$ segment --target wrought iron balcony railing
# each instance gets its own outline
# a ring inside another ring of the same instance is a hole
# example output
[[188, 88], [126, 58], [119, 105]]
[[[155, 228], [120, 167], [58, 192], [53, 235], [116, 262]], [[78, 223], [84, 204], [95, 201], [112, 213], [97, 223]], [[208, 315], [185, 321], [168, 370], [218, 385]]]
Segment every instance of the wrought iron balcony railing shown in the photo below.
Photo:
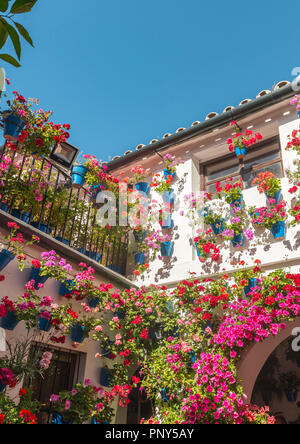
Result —
[[127, 274], [126, 269], [128, 246], [128, 233], [118, 230], [118, 226], [108, 229], [97, 224], [97, 205], [89, 189], [81, 186], [73, 186], [69, 170], [64, 170], [51, 160], [44, 158], [38, 158], [18, 153], [5, 144], [0, 155], [0, 209], [5, 211], [53, 237], [57, 240], [86, 255], [101, 264], [123, 275]]

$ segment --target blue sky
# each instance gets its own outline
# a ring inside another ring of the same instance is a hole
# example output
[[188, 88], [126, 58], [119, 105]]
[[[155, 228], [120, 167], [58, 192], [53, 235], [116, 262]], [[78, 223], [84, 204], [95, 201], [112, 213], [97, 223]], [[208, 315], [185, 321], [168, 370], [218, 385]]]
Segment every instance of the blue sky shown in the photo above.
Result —
[[243, 98], [254, 98], [261, 89], [271, 89], [279, 80], [292, 80], [291, 70], [300, 65], [298, 25], [293, 24], [294, 17], [299, 17], [300, 8], [299, 1], [290, 1], [285, 8], [282, 3], [253, 0], [249, 3], [234, 0], [207, 2], [196, 0], [108, 0], [89, 0], [85, 2], [77, 0], [39, 0], [34, 10], [21, 21], [28, 28], [35, 43], [35, 50], [25, 43], [22, 58], [22, 67], [18, 69], [5, 65], [7, 76], [12, 82], [11, 90], [16, 89], [25, 96], [40, 98], [41, 108], [54, 110], [54, 121], [71, 124], [71, 142], [85, 152], [106, 160], [116, 155], [121, 155], [128, 149], [134, 149], [140, 143], [148, 144], [153, 138], [161, 138], [165, 132], [175, 132], [178, 127], [187, 127], [196, 120], [203, 120], [210, 111], [222, 112], [227, 105], [237, 105]]

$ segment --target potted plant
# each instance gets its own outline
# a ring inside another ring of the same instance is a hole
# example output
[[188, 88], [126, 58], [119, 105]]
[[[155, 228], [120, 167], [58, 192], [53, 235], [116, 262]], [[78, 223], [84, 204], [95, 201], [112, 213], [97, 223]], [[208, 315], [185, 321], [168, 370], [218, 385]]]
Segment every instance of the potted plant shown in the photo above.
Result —
[[[76, 384], [72, 391], [63, 391], [56, 395], [52, 395], [50, 399], [54, 413], [52, 416], [52, 424], [83, 424], [91, 421], [91, 417], [95, 416], [99, 421], [101, 416], [100, 412], [102, 409], [100, 405], [101, 402], [105, 403], [104, 399], [101, 396], [102, 390], [88, 384], [89, 380], [84, 384]], [[114, 396], [106, 396], [109, 400], [108, 405], [114, 398]]]
[[83, 187], [86, 179], [86, 175], [88, 171], [88, 167], [87, 167], [85, 158], [81, 155], [79, 155], [74, 163], [73, 167], [72, 168], [72, 182], [74, 187]]
[[201, 262], [205, 262], [209, 257], [213, 261], [217, 262], [220, 257], [220, 248], [216, 244], [216, 240], [214, 235], [212, 229], [210, 229], [205, 232], [202, 230], [197, 230], [198, 235], [194, 239], [194, 241], [199, 259]]
[[246, 130], [244, 134], [239, 127], [236, 121], [232, 121], [231, 125], [234, 129], [234, 133], [233, 137], [228, 139], [227, 142], [229, 151], [231, 152], [235, 151], [236, 156], [241, 159], [245, 157], [248, 149], [262, 139], [260, 132], [254, 135], [251, 130]]
[[180, 164], [184, 163], [184, 161], [180, 159], [176, 159], [176, 157], [170, 154], [167, 154], [163, 156], [164, 164], [164, 170], [163, 168], [164, 176], [165, 180], [169, 180], [174, 179], [174, 178], [176, 174], [177, 168]]
[[150, 190], [150, 184], [146, 182], [144, 180], [146, 176], [145, 172], [142, 166], [141, 165], [137, 165], [131, 169], [131, 173], [133, 174], [133, 177], [131, 177], [129, 183], [130, 185], [134, 185], [137, 191], [143, 193], [148, 194]]
[[281, 180], [274, 175], [273, 173], [269, 172], [261, 172], [252, 182], [253, 187], [256, 185], [260, 193], [265, 193], [269, 201], [271, 198], [271, 203], [275, 203], [278, 204], [280, 198], [281, 192]]
[[226, 227], [222, 234], [223, 238], [226, 240], [230, 240], [234, 248], [243, 247], [245, 239], [244, 235], [245, 217], [243, 212], [238, 207], [234, 207], [234, 216], [230, 220], [230, 222], [226, 224]]
[[8, 295], [1, 300], [0, 306], [1, 328], [2, 328], [6, 330], [13, 331], [19, 323], [19, 319], [17, 317], [16, 308], [15, 303], [10, 300], [9, 301]]
[[263, 207], [254, 209], [252, 220], [252, 224], [255, 226], [264, 227], [270, 230], [275, 240], [282, 240], [285, 236], [286, 224], [287, 214], [285, 210], [286, 202], [282, 201], [275, 206], [269, 207]]
[[0, 257], [0, 272], [16, 257], [18, 258], [20, 270], [22, 267], [24, 256], [23, 252], [24, 248], [35, 243], [39, 241], [39, 238], [36, 236], [32, 236], [32, 241], [25, 243], [22, 233], [17, 231], [21, 228], [14, 222], [8, 222], [7, 225], [10, 230], [10, 232], [5, 239], [7, 243], [6, 248], [1, 250]]
[[11, 370], [7, 368], [0, 368], [0, 392], [2, 392], [6, 389], [7, 385], [9, 388], [13, 388], [16, 386], [17, 382], [17, 380], [15, 376]]
[[215, 187], [216, 189], [217, 196], [220, 198], [224, 196], [226, 202], [230, 205], [234, 207], [241, 207], [243, 202], [243, 197], [242, 193], [243, 185], [242, 180], [240, 179], [233, 181], [233, 179], [229, 179], [229, 181], [225, 183], [224, 187], [221, 186], [221, 182], [217, 182]]

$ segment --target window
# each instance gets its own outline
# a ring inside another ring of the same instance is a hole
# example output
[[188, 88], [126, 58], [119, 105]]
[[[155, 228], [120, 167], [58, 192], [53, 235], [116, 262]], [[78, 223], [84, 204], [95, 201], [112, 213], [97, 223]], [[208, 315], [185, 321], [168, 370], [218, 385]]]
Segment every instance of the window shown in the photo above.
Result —
[[[41, 356], [46, 351], [52, 353], [51, 365], [42, 378], [40, 375], [36, 377], [32, 385], [34, 390], [33, 394], [33, 398], [44, 404], [38, 419], [38, 422], [44, 424], [50, 422], [50, 405], [49, 401], [52, 394], [57, 394], [61, 391], [66, 390], [72, 390], [76, 383], [80, 382], [80, 376], [82, 369], [82, 365], [84, 362], [85, 354], [71, 350], [57, 348], [34, 342], [32, 345], [30, 353], [37, 356], [37, 352]], [[24, 381], [24, 387], [26, 387], [29, 381]]]
[[[253, 179], [261, 172], [269, 171], [276, 175], [277, 178], [282, 178], [284, 169], [283, 168], [280, 144], [277, 137], [260, 144], [257, 148], [250, 150], [244, 158], [244, 165], [241, 165], [238, 158], [234, 155], [229, 155], [215, 161], [201, 165], [202, 186], [202, 190], [206, 190], [213, 193], [215, 192], [215, 184], [220, 181], [223, 185], [230, 177], [238, 179], [238, 178], [242, 177], [245, 189], [251, 188]], [[243, 167], [243, 174], [241, 174], [241, 168]]]

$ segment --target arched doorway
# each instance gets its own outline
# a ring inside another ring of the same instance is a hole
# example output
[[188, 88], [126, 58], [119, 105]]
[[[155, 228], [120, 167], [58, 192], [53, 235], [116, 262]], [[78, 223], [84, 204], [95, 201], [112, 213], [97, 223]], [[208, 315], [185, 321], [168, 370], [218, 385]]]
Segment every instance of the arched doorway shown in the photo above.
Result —
[[293, 337], [282, 341], [271, 354], [265, 363], [256, 380], [251, 399], [251, 403], [260, 406], [269, 405], [271, 414], [276, 417], [277, 423], [284, 424], [300, 424], [300, 353], [293, 350], [292, 345]]

